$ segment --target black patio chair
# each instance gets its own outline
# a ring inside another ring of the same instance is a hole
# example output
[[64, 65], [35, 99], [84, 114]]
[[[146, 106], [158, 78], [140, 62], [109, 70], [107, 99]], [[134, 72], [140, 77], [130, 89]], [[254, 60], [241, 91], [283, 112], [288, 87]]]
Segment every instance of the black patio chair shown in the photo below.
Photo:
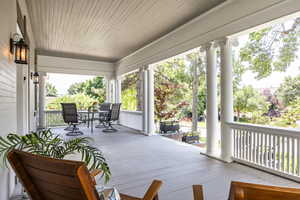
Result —
[[70, 126], [72, 126], [72, 130], [65, 135], [72, 136], [76, 136], [84, 134], [76, 126], [80, 124], [80, 122], [78, 118], [79, 117], [77, 111], [76, 104], [74, 103], [61, 103], [62, 107], [62, 113], [64, 122], [68, 124]]
[[104, 132], [115, 132], [118, 130], [112, 126], [112, 123], [118, 120], [119, 120], [120, 111], [121, 103], [114, 103], [116, 104], [112, 104], [112, 107], [110, 111], [106, 116], [105, 123], [104, 122], [105, 126], [105, 129], [101, 130]]
[[99, 118], [95, 117], [96, 118], [94, 119], [99, 121], [99, 125], [96, 126], [96, 128], [103, 128], [107, 120], [107, 117], [109, 113], [111, 110], [112, 104], [110, 103], [104, 103], [99, 106], [99, 113], [98, 117]]

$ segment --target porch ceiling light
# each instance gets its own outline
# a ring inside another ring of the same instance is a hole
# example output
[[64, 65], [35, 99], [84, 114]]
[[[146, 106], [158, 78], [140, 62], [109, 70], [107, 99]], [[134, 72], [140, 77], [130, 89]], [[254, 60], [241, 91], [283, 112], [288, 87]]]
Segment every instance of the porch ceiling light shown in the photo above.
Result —
[[22, 64], [27, 64], [29, 49], [28, 45], [25, 43], [24, 39], [19, 36], [18, 34], [14, 34], [13, 38], [10, 39], [10, 52], [15, 54], [15, 63]]
[[32, 79], [34, 84], [37, 85], [39, 82], [39, 73], [38, 72], [34, 72], [32, 75]]

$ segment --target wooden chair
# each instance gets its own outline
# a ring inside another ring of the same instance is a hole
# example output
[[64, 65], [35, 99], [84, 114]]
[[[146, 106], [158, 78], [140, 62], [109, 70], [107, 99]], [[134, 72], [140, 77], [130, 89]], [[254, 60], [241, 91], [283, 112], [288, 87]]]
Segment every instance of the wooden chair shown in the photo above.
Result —
[[203, 189], [202, 185], [193, 185], [193, 190], [194, 200], [204, 200]]
[[[89, 172], [84, 162], [55, 159], [20, 151], [14, 150], [8, 154], [8, 159], [11, 165], [24, 187], [27, 193], [32, 200], [100, 200], [99, 196], [95, 188], [96, 183], [94, 177], [102, 171], [96, 170]], [[145, 200], [153, 200], [152, 196], [156, 196], [158, 189], [161, 184], [161, 181], [154, 181], [147, 193]]]
[[158, 197], [158, 192], [162, 184], [162, 181], [158, 180], [154, 180], [148, 189], [143, 198], [139, 198], [131, 196], [124, 194], [120, 194], [121, 198], [121, 200], [156, 200], [160, 199]]
[[254, 184], [239, 182], [232, 182], [231, 185], [229, 197], [229, 200], [299, 200], [300, 198], [300, 189], [294, 188], [279, 187], [273, 186]]

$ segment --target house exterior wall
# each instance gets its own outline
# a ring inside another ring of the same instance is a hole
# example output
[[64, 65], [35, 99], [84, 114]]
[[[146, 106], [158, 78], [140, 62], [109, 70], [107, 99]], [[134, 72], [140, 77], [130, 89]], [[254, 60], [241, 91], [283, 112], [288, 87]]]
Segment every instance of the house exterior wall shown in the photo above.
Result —
[[[0, 13], [0, 25], [1, 29], [0, 34], [0, 128], [1, 126], [0, 136], [6, 135], [10, 132], [16, 132], [16, 66], [14, 62], [12, 57], [9, 52], [9, 41], [11, 34], [16, 32], [16, 1], [8, 0], [1, 0]], [[6, 169], [0, 167], [0, 199], [6, 200], [13, 188], [13, 178]]]
[[140, 111], [121, 111], [120, 113], [119, 124], [120, 124], [127, 127], [137, 130], [142, 131], [143, 129], [143, 119], [142, 112]]

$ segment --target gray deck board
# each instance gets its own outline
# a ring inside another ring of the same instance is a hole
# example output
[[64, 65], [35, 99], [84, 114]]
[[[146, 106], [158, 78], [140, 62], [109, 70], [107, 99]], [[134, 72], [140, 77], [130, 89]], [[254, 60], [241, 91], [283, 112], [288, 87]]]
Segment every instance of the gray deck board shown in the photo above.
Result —
[[[93, 134], [86, 128], [82, 128], [86, 136], [94, 137], [94, 145], [100, 148], [103, 152], [109, 163], [112, 173], [112, 178], [108, 185], [117, 187], [121, 192], [142, 197], [147, 188], [153, 179], [161, 179], [164, 183], [159, 195], [161, 200], [192, 200], [192, 184], [202, 184], [204, 187], [205, 200], [227, 200], [230, 182], [234, 180], [247, 182], [300, 188], [300, 184], [286, 179], [235, 163], [228, 164], [200, 155], [200, 150], [196, 147], [178, 142], [159, 136], [152, 136], [150, 137], [139, 134], [135, 131], [124, 127], [118, 126], [119, 131], [116, 133], [104, 133], [99, 129], [95, 129]], [[57, 133], [64, 134], [63, 128], [53, 129]]]

